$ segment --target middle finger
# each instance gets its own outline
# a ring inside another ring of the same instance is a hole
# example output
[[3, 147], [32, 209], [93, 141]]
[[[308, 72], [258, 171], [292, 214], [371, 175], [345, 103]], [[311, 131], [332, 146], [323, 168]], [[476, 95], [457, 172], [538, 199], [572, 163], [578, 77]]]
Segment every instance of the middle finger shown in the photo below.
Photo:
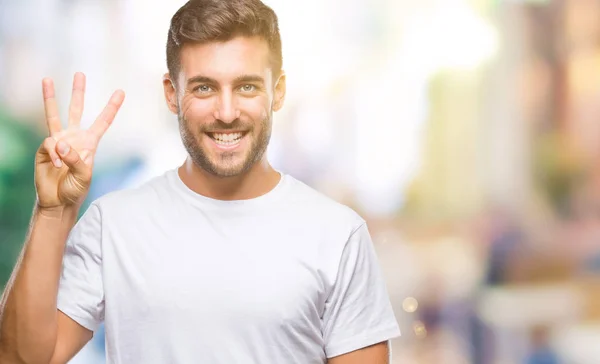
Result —
[[71, 101], [69, 111], [69, 115], [68, 126], [79, 126], [81, 119], [84, 107], [84, 98], [86, 82], [86, 78], [84, 74], [80, 72], [78, 72], [74, 75], [73, 86]]

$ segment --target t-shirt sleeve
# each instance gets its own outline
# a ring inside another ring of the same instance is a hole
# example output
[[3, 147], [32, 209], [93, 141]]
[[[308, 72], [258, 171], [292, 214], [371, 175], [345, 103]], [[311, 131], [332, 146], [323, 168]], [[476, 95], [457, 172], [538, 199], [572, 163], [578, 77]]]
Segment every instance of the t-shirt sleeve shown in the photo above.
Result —
[[346, 244], [342, 254], [335, 283], [331, 293], [325, 304], [325, 310], [323, 318], [323, 332], [325, 344], [325, 351], [328, 358], [344, 354], [400, 336], [400, 332], [397, 321], [393, 312], [386, 285], [372, 242], [367, 226], [363, 223], [352, 235]]
[[101, 214], [98, 206], [92, 204], [80, 219], [72, 230], [66, 244], [61, 275], [59, 284], [57, 306], [59, 310], [84, 327], [95, 332], [104, 318], [104, 295], [102, 271], [101, 220]]

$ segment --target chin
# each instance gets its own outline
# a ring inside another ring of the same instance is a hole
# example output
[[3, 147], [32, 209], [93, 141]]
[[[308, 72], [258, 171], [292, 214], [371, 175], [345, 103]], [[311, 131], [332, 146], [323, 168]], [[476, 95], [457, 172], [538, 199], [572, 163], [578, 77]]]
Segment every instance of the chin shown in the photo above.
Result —
[[240, 168], [215, 168], [208, 172], [218, 177], [224, 177], [222, 178], [231, 177], [235, 177], [240, 175], [243, 174], [243, 170]]
[[235, 177], [243, 174], [248, 171], [252, 167], [245, 161], [241, 161], [234, 164], [226, 163], [215, 163], [214, 160], [207, 164], [209, 165], [204, 165], [200, 164], [201, 168], [213, 175], [219, 177]]

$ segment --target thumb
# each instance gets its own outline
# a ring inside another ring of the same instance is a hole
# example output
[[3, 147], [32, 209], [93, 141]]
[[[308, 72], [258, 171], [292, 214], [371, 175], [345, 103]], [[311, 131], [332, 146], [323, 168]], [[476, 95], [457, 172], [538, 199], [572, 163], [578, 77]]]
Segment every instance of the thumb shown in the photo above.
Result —
[[87, 174], [87, 167], [80, 157], [79, 153], [72, 148], [71, 148], [69, 144], [62, 140], [59, 140], [56, 145], [56, 150], [62, 160], [68, 167], [74, 175], [83, 176]]

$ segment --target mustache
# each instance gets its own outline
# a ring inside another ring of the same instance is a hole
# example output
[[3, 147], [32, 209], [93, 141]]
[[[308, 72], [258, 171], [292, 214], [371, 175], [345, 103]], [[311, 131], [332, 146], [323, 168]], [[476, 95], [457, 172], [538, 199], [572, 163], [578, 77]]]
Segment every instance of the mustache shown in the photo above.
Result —
[[230, 123], [226, 123], [218, 120], [213, 123], [209, 125], [202, 125], [200, 129], [201, 132], [209, 132], [207, 133], [219, 131], [236, 130], [247, 130], [249, 131], [253, 129], [253, 125], [244, 123], [239, 119], [237, 119]]
[[[238, 118], [231, 122], [227, 123], [217, 119], [212, 123], [207, 125], [203, 125], [199, 126], [198, 131], [202, 133], [208, 133], [220, 131], [237, 130], [252, 131], [255, 127], [250, 123], [244, 123]], [[188, 123], [188, 121], [181, 109], [178, 108], [178, 118], [179, 122]]]

